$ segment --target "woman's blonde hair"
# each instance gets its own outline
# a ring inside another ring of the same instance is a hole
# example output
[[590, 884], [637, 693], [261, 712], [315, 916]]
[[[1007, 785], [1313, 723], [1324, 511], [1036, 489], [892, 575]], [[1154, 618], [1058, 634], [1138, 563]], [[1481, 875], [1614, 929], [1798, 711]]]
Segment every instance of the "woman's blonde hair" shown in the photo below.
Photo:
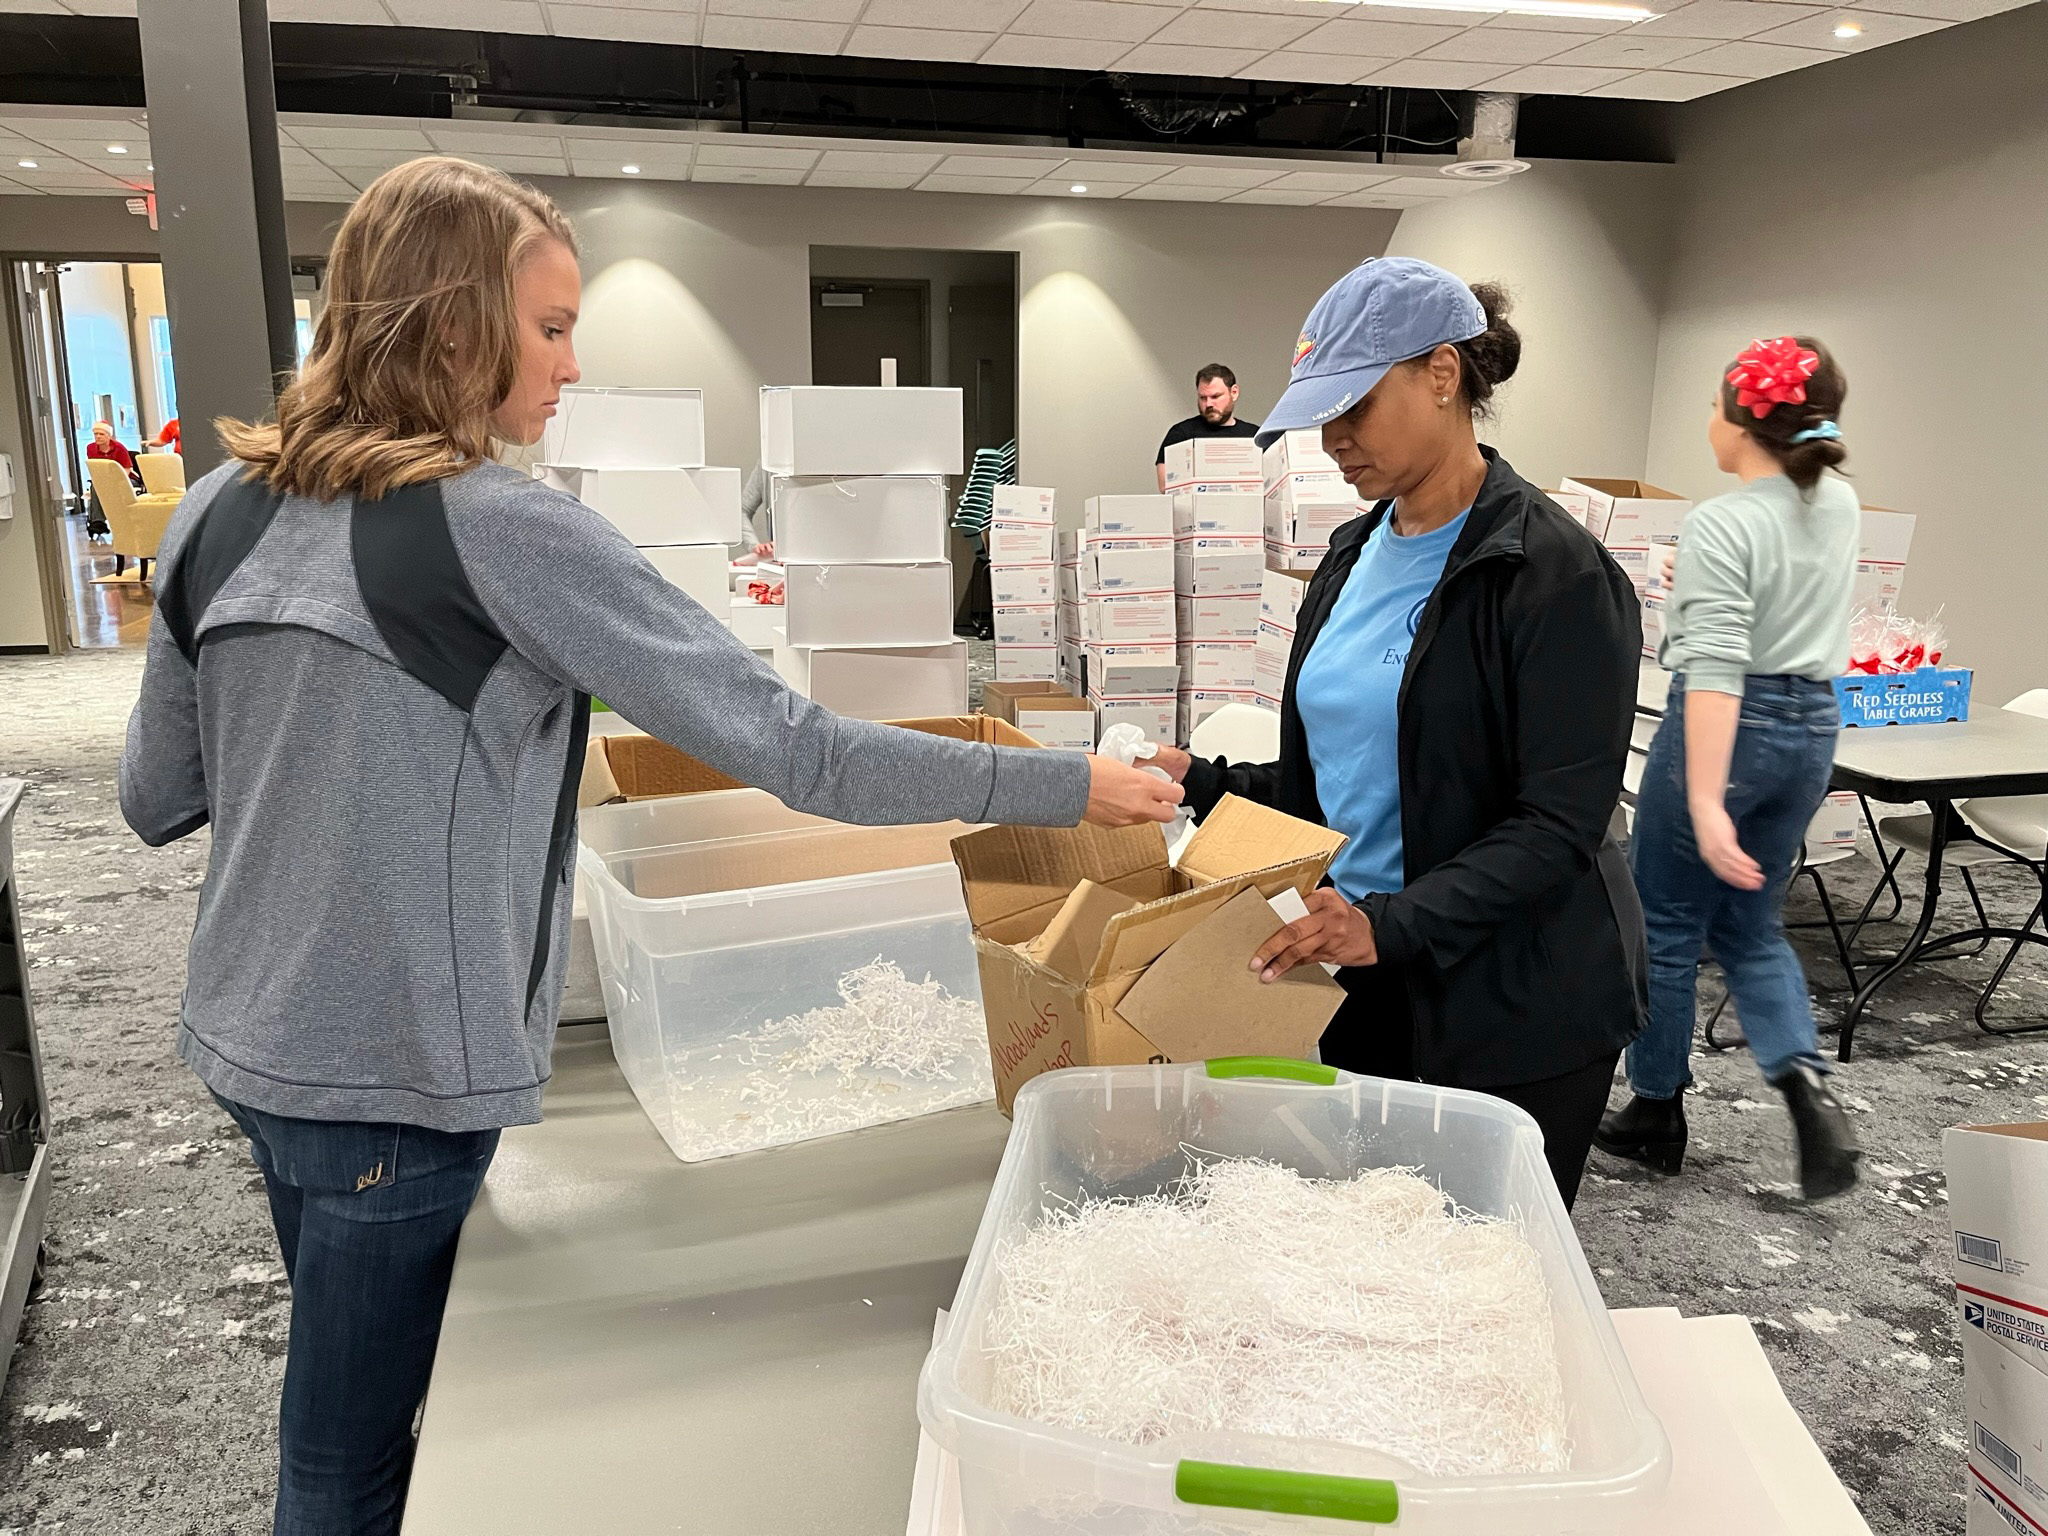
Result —
[[514, 289], [516, 270], [535, 248], [552, 239], [575, 251], [574, 230], [550, 198], [499, 171], [454, 157], [414, 159], [376, 178], [344, 218], [330, 252], [326, 304], [304, 367], [279, 395], [275, 423], [251, 424], [223, 417], [216, 424], [230, 453], [278, 491], [327, 499], [349, 493], [378, 498], [397, 487], [443, 478], [485, 459], [492, 449], [491, 415], [514, 387], [520, 341]]

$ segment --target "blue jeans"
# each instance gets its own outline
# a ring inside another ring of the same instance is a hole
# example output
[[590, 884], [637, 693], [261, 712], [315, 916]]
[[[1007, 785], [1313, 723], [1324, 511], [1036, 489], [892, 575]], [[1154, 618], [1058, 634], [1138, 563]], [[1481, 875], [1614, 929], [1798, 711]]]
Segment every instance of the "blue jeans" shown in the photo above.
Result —
[[279, 1422], [280, 1463], [273, 1536], [386, 1536], [399, 1530], [412, 1458], [412, 1425], [429, 1383], [460, 1230], [497, 1146], [499, 1131], [448, 1133], [401, 1124], [315, 1121], [282, 1117], [219, 1099], [247, 1136], [264, 1181], [293, 1303]]
[[1801, 1063], [1825, 1072], [1802, 967], [1785, 936], [1780, 913], [1787, 886], [1799, 867], [1805, 834], [1827, 791], [1840, 719], [1831, 684], [1790, 676], [1750, 676], [1746, 681], [1724, 802], [1743, 848], [1768, 875], [1763, 889], [1745, 892], [1722, 882], [1704, 863], [1697, 849], [1687, 800], [1684, 720], [1685, 686], [1679, 675], [1645, 765], [1631, 844], [1632, 866], [1645, 914], [1650, 961], [1649, 1026], [1627, 1052], [1627, 1076], [1641, 1098], [1669, 1100], [1690, 1084], [1697, 966], [1704, 948], [1720, 963], [1755, 1059], [1767, 1080], [1776, 1081]]

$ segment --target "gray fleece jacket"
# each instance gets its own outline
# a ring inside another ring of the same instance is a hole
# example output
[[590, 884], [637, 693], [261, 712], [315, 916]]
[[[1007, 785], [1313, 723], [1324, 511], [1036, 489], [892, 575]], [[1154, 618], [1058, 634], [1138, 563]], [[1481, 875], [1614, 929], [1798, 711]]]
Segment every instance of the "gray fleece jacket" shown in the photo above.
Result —
[[189, 490], [161, 545], [146, 669], [120, 769], [123, 815], [145, 842], [159, 846], [210, 824], [214, 837], [189, 955], [178, 1050], [210, 1088], [229, 1099], [293, 1118], [403, 1122], [456, 1132], [537, 1121], [548, 1071], [570, 920], [576, 790], [592, 693], [653, 734], [800, 810], [871, 825], [957, 819], [1068, 826], [1086, 809], [1088, 765], [1079, 755], [962, 743], [838, 717], [797, 695], [598, 516], [570, 498], [495, 464], [370, 502], [280, 498], [228, 464]]

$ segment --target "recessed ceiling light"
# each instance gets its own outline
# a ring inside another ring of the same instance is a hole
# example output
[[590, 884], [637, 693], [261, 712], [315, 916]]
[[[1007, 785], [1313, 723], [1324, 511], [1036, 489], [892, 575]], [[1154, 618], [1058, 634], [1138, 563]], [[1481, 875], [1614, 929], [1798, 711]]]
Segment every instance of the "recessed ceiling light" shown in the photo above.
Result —
[[626, 164], [621, 166], [621, 173], [627, 175], [636, 175], [640, 174], [640, 167], [635, 164]]
[[125, 154], [129, 152], [125, 145], [117, 144], [110, 144], [106, 146], [107, 152], [111, 154]]
[[1086, 184], [1077, 182], [1070, 186], [1070, 192], [1076, 194], [1084, 194], [1089, 190]]
[[33, 159], [25, 159], [17, 160], [17, 166], [20, 168], [33, 170], [38, 168], [38, 162]]
[[1846, 20], [1834, 26], [1833, 35], [1839, 39], [1847, 39], [1859, 36], [1863, 33], [1862, 24]]

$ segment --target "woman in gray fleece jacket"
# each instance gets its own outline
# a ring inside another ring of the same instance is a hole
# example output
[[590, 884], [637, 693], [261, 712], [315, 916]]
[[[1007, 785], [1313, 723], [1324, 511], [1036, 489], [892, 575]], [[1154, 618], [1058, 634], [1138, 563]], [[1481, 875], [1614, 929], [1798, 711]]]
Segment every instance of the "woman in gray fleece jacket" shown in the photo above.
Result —
[[220, 424], [233, 460], [194, 484], [164, 537], [146, 668], [121, 767], [123, 813], [152, 846], [212, 827], [180, 1021], [178, 1050], [248, 1135], [266, 1187], [294, 1304], [281, 1410], [277, 1533], [395, 1533], [402, 1513], [412, 1422], [431, 1369], [458, 1234], [504, 1127], [540, 1118], [570, 919], [575, 800], [592, 693], [659, 737], [803, 810], [855, 822], [997, 821], [1049, 825], [1170, 820], [1179, 787], [1092, 756], [966, 744], [837, 717], [791, 691], [605, 522], [575, 501], [488, 460], [493, 441], [536, 442], [563, 386], [579, 377], [570, 340], [581, 296], [573, 233], [551, 201], [499, 172], [436, 157], [390, 171], [355, 203], [333, 243], [328, 304], [306, 366], [280, 397], [276, 425]]

